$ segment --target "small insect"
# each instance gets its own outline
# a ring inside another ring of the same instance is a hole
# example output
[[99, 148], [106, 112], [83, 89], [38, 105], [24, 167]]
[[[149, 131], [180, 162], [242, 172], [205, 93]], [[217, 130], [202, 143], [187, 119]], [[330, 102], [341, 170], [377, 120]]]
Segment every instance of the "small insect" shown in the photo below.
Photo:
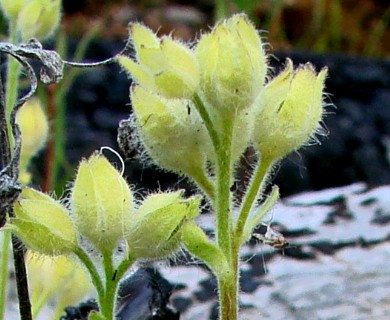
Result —
[[253, 236], [254, 237], [266, 244], [276, 249], [284, 249], [289, 246], [289, 243], [281, 233], [272, 229], [269, 224], [268, 226], [267, 224], [267, 230], [265, 234], [263, 235], [258, 233], [254, 233]]

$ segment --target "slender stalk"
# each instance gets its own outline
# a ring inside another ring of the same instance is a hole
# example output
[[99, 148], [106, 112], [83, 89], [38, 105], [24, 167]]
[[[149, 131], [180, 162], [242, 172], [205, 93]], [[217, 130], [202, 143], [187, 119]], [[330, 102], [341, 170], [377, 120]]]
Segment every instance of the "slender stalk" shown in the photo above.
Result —
[[245, 194], [241, 207], [239, 216], [235, 230], [235, 240], [240, 241], [242, 234], [244, 228], [248, 218], [250, 212], [257, 199], [259, 194], [263, 191], [266, 185], [267, 179], [268, 174], [273, 163], [274, 162], [270, 160], [265, 158], [260, 160], [252, 177], [250, 184]]
[[211, 180], [205, 173], [205, 169], [201, 169], [203, 170], [199, 170], [199, 172], [195, 172], [188, 175], [194, 180], [194, 181], [198, 186], [205, 194], [213, 204], [214, 200], [215, 202], [215, 186], [213, 182]]
[[236, 320], [238, 317], [238, 274], [232, 273], [225, 277], [218, 279], [217, 278], [218, 282], [219, 298], [220, 305], [219, 320]]
[[[20, 248], [20, 240], [16, 236], [12, 235], [12, 242], [14, 262], [15, 275], [18, 297], [19, 302], [19, 306], [20, 320], [32, 320], [31, 308], [31, 304], [29, 296], [28, 282], [27, 273], [24, 254], [25, 250]], [[10, 210], [9, 215], [14, 216], [13, 210]]]
[[220, 140], [219, 135], [214, 126], [213, 122], [210, 117], [201, 98], [198, 94], [195, 94], [192, 99], [192, 100], [204, 123], [210, 137], [213, 145], [216, 152], [220, 145]]
[[74, 253], [84, 265], [87, 269], [90, 274], [92, 282], [97, 291], [97, 293], [99, 297], [103, 297], [105, 293], [105, 291], [98, 272], [95, 266], [91, 260], [88, 255], [82, 248], [78, 248]]
[[0, 320], [4, 320], [5, 309], [7, 298], [7, 293], [8, 271], [8, 263], [9, 251], [10, 247], [9, 245], [11, 237], [11, 235], [10, 231], [3, 231], [3, 235], [1, 240], [2, 242], [2, 247], [0, 255], [1, 260], [0, 281]]
[[122, 261], [116, 269], [116, 279], [118, 279], [118, 281], [122, 280], [122, 278], [124, 275], [126, 273], [136, 260], [134, 257], [130, 257], [127, 259]]
[[106, 279], [105, 283], [106, 287], [105, 295], [101, 300], [99, 296], [99, 301], [100, 311], [103, 316], [108, 320], [114, 319], [115, 313], [115, 309], [116, 293], [119, 281], [116, 277], [113, 265], [113, 262], [111, 253], [103, 253], [103, 261]]
[[[45, 292], [40, 292], [35, 295], [35, 297], [33, 294], [32, 301], [33, 305], [32, 310], [32, 315], [33, 319], [36, 319], [43, 307], [47, 304], [49, 300], [53, 295], [54, 294], [52, 290], [48, 290]], [[55, 318], [53, 317], [53, 319], [57, 319]]]
[[217, 223], [216, 230], [218, 246], [220, 247], [229, 261], [231, 253], [232, 218], [231, 207], [231, 193], [230, 188], [231, 186], [233, 173], [231, 161], [231, 148], [233, 125], [232, 121], [226, 121], [225, 125], [223, 126], [224, 130], [219, 148], [217, 150], [217, 156], [216, 179], [217, 186], [216, 205]]

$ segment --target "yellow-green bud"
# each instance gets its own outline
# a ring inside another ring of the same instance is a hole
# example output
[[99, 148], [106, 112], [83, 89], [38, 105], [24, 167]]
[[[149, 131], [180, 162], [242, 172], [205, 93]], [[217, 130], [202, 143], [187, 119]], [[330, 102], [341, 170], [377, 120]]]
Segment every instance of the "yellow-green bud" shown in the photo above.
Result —
[[19, 110], [16, 116], [16, 121], [20, 127], [22, 140], [20, 171], [20, 181], [25, 184], [29, 183], [30, 177], [29, 173], [26, 170], [30, 160], [45, 146], [47, 140], [49, 127], [47, 118], [38, 99], [34, 98], [26, 102], [24, 106]]
[[328, 69], [324, 69], [317, 75], [312, 65], [306, 64], [299, 67], [294, 72], [292, 62], [288, 60], [285, 70], [267, 84], [260, 100], [259, 113], [257, 116], [254, 131], [254, 139], [260, 152], [262, 158], [272, 161], [278, 160], [306, 143], [316, 132], [319, 128], [323, 113], [323, 96], [324, 82]]
[[98, 249], [104, 253], [111, 253], [117, 247], [119, 240], [124, 238], [125, 233], [125, 229], [130, 222], [131, 215], [133, 208], [133, 195], [126, 181], [120, 174], [102, 154], [95, 153], [87, 160], [82, 160], [80, 164], [71, 194], [71, 207], [78, 230], [84, 236]]
[[43, 298], [50, 299], [55, 298], [57, 310], [62, 310], [67, 306], [77, 303], [89, 292], [93, 289], [89, 276], [84, 268], [76, 261], [69, 256], [62, 256], [50, 257], [34, 254], [29, 250], [26, 260], [29, 278], [29, 286], [31, 290], [31, 301], [34, 315], [36, 310], [46, 301], [42, 301]]
[[9, 19], [15, 22], [19, 14], [22, 9], [30, 0], [0, 0], [0, 5], [3, 12], [5, 16]]
[[130, 27], [131, 36], [136, 53], [137, 62], [125, 56], [119, 56], [117, 59], [127, 72], [136, 79], [138, 83], [147, 89], [160, 94], [168, 98], [190, 98], [198, 87], [200, 78], [198, 63], [192, 50], [183, 44], [173, 40], [169, 37], [164, 37], [160, 40], [149, 28], [137, 23], [133, 23]]
[[189, 175], [195, 175], [200, 170], [204, 170], [206, 158], [206, 150], [212, 150], [211, 143], [204, 126], [196, 110], [192, 106], [192, 112], [190, 102], [186, 100], [172, 99], [165, 99], [155, 94], [149, 92], [140, 86], [132, 87], [131, 98], [134, 112], [137, 119], [138, 131], [143, 142], [149, 154], [158, 165], [172, 171], [183, 173]]
[[25, 41], [33, 37], [40, 39], [44, 39], [52, 35], [58, 26], [61, 18], [61, 0], [32, 0], [26, 4], [20, 12], [17, 19], [17, 28], [21, 35], [23, 40]]
[[260, 92], [264, 84], [267, 70], [266, 57], [261, 39], [256, 30], [252, 24], [244, 14], [238, 14], [217, 24], [210, 34], [204, 34], [199, 41], [196, 48], [195, 53], [198, 59], [201, 72], [201, 87], [203, 97], [210, 103], [210, 112], [216, 112], [222, 117], [234, 117], [237, 110], [250, 107]]
[[130, 254], [141, 260], [160, 259], [173, 255], [180, 247], [182, 243], [182, 225], [186, 219], [191, 220], [195, 218], [199, 213], [200, 198], [183, 199], [181, 190], [178, 192], [154, 194], [145, 199], [132, 220], [128, 234], [126, 239], [128, 244]]
[[70, 253], [78, 246], [77, 239], [76, 229], [67, 209], [58, 202], [47, 195], [30, 188], [23, 188], [22, 192], [18, 200], [14, 203], [15, 218], [11, 218], [6, 227], [18, 236], [28, 248], [39, 253], [47, 255], [57, 255]]

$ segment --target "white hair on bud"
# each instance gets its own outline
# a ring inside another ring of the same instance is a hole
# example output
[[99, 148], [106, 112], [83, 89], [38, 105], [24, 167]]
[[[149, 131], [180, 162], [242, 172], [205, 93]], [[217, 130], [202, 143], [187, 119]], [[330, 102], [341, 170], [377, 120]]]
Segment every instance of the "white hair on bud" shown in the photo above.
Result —
[[124, 160], [123, 159], [117, 151], [112, 148], [108, 146], [102, 146], [99, 151], [100, 154], [103, 154], [103, 150], [108, 150], [110, 151], [117, 156], [120, 161], [121, 165], [120, 173], [122, 177], [123, 176], [125, 168]]

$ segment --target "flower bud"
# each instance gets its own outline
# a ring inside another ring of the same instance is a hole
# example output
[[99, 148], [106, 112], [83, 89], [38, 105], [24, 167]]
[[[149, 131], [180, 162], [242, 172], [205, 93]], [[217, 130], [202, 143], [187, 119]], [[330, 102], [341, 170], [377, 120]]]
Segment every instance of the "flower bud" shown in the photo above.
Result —
[[20, 179], [22, 183], [28, 183], [30, 179], [27, 169], [29, 162], [44, 146], [47, 140], [49, 127], [47, 118], [38, 99], [33, 98], [28, 101], [25, 104], [18, 112], [16, 116], [16, 121], [20, 127], [22, 139], [20, 171]]
[[17, 17], [22, 9], [30, 0], [0, 0], [0, 5], [3, 12], [6, 17], [11, 20], [14, 21], [18, 18]]
[[26, 260], [29, 278], [29, 286], [31, 290], [31, 301], [34, 315], [39, 312], [39, 308], [48, 302], [49, 299], [55, 298], [57, 311], [63, 311], [65, 307], [79, 302], [92, 288], [91, 282], [89, 276], [84, 268], [82, 268], [78, 262], [68, 256], [62, 256], [50, 257], [34, 254], [29, 250]]
[[77, 246], [77, 238], [76, 229], [67, 209], [62, 205], [47, 195], [30, 188], [24, 188], [18, 201], [14, 203], [15, 218], [11, 218], [6, 227], [18, 236], [29, 249], [47, 255], [58, 255], [71, 253]]
[[197, 61], [191, 49], [169, 37], [157, 38], [155, 34], [148, 28], [140, 24], [135, 23], [130, 26], [131, 35], [136, 53], [137, 62], [125, 56], [120, 56], [116, 59], [128, 73], [135, 78], [140, 85], [147, 89], [160, 94], [168, 98], [190, 98], [198, 87], [199, 83], [199, 69]]
[[183, 199], [181, 190], [178, 192], [154, 194], [145, 199], [132, 220], [128, 234], [126, 239], [128, 244], [130, 254], [139, 259], [161, 259], [173, 255], [180, 247], [182, 243], [182, 226], [185, 219], [194, 219], [199, 213], [200, 198]]
[[23, 40], [25, 41], [33, 37], [40, 39], [44, 39], [52, 35], [58, 26], [61, 18], [61, 0], [30, 0], [23, 8], [18, 15], [17, 24], [17, 28], [21, 34]]
[[132, 88], [131, 97], [134, 112], [136, 116], [140, 137], [151, 157], [161, 166], [169, 170], [193, 176], [200, 170], [204, 170], [207, 150], [212, 150], [211, 143], [204, 126], [198, 114], [194, 109], [191, 113], [191, 109], [190, 102], [185, 100], [171, 99], [165, 99], [147, 91], [140, 86], [137, 86]]
[[133, 203], [133, 196], [127, 183], [121, 175], [102, 154], [95, 153], [87, 160], [82, 160], [77, 173], [71, 195], [71, 206], [78, 231], [84, 236], [98, 249], [103, 253], [111, 253], [116, 247], [120, 239], [124, 237], [125, 228], [130, 222]]
[[250, 107], [260, 92], [264, 84], [267, 70], [266, 57], [261, 40], [256, 30], [246, 16], [242, 14], [238, 14], [217, 24], [210, 34], [206, 34], [201, 37], [195, 51], [196, 56], [198, 59], [201, 72], [201, 89], [205, 98], [211, 106], [210, 107], [211, 111], [216, 112], [222, 117], [230, 117], [234, 116], [237, 110], [241, 110]]
[[297, 149], [305, 143], [318, 131], [323, 112], [323, 96], [324, 82], [328, 69], [324, 69], [317, 75], [312, 65], [308, 64], [303, 65], [294, 71], [292, 63], [289, 59], [285, 69], [266, 86], [261, 98], [259, 108], [259, 113], [256, 118], [254, 133], [254, 139], [260, 152], [261, 157], [273, 161], [280, 159], [289, 153]]

